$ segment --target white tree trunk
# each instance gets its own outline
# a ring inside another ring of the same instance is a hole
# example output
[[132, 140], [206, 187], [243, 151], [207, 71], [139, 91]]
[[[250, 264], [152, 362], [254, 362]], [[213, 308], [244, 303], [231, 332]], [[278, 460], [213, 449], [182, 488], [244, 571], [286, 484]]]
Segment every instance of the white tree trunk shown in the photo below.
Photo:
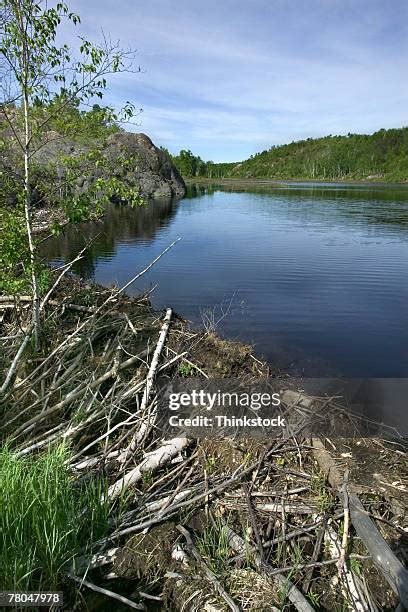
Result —
[[38, 347], [39, 321], [39, 298], [38, 283], [36, 269], [36, 255], [34, 242], [32, 233], [31, 214], [31, 201], [30, 178], [30, 132], [29, 109], [29, 102], [27, 90], [28, 85], [26, 84], [23, 91], [24, 99], [24, 116], [25, 132], [24, 155], [24, 207], [27, 233], [30, 255], [31, 277], [33, 296], [33, 326], [35, 342], [35, 346]]

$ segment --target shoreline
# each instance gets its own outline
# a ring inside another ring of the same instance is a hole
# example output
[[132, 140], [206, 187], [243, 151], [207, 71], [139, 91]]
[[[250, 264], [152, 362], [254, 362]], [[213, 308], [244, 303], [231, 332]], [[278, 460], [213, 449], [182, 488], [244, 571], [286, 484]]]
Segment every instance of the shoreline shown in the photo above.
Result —
[[186, 186], [194, 184], [210, 184], [235, 185], [253, 187], [257, 185], [273, 186], [276, 185], [302, 185], [307, 184], [314, 185], [314, 184], [323, 186], [328, 185], [360, 186], [393, 187], [391, 186], [402, 187], [408, 187], [408, 180], [404, 182], [388, 182], [374, 179], [366, 180], [339, 179], [335, 180], [313, 179], [297, 179], [249, 178], [218, 178], [197, 177], [193, 178], [189, 177], [184, 177]]
[[[2, 427], [6, 436], [20, 435], [13, 447], [30, 462], [63, 440], [75, 455], [68, 466], [77, 483], [92, 481], [105, 474], [111, 494], [116, 496], [126, 477], [131, 493], [123, 515], [116, 516], [117, 506], [111, 505], [110, 528], [104, 538], [93, 543], [89, 553], [98, 552], [97, 561], [76, 560], [75, 575], [80, 580], [85, 565], [87, 579], [127, 596], [131, 596], [141, 579], [143, 588], [175, 610], [181, 610], [185, 601], [197, 591], [201, 607], [211, 599], [223, 606], [223, 599], [206, 579], [202, 563], [193, 564], [181, 534], [191, 534], [202, 561], [214, 568], [217, 577], [238, 603], [244, 602], [249, 590], [262, 606], [280, 606], [281, 588], [290, 586], [289, 599], [308, 602], [308, 589], [302, 592], [302, 584], [312, 566], [318, 582], [316, 588], [326, 609], [332, 609], [336, 598], [346, 601], [350, 598], [339, 581], [335, 595], [329, 587], [336, 573], [338, 550], [321, 549], [317, 558], [312, 555], [320, 513], [330, 518], [331, 533], [336, 542], [341, 541], [341, 510], [336, 495], [345, 469], [350, 473], [347, 483], [349, 494], [360, 496], [371, 515], [377, 516], [385, 503], [387, 524], [377, 522], [375, 527], [391, 544], [398, 538], [408, 511], [402, 485], [407, 458], [400, 445], [376, 439], [326, 438], [323, 446], [295, 431], [291, 436], [201, 438], [185, 433], [164, 442], [159, 428], [154, 427], [154, 395], [145, 406], [151, 416], [146, 420], [143, 399], [156, 354], [159, 379], [187, 384], [193, 375], [205, 379], [235, 379], [245, 384], [270, 380], [270, 366], [256, 358], [249, 346], [219, 338], [216, 334], [194, 329], [174, 313], [154, 311], [146, 296], [131, 297], [72, 276], [64, 279], [47, 307], [47, 330], [39, 356], [21, 363]], [[364, 575], [376, 599], [384, 605], [396, 606], [396, 598], [360, 542], [350, 535], [348, 552], [360, 557], [358, 574], [348, 568], [348, 581], [357, 581], [359, 573]], [[328, 405], [327, 398], [309, 398], [291, 387], [291, 379], [271, 373], [287, 410], [319, 410], [335, 416], [338, 404]], [[30, 299], [23, 299], [5, 310], [7, 329], [29, 318]], [[253, 532], [260, 529], [261, 547], [269, 556], [270, 521], [281, 547], [271, 549], [274, 556], [259, 564], [259, 549]], [[141, 421], [144, 435], [130, 455], [131, 464], [121, 466], [116, 456], [139, 431]], [[227, 558], [210, 541], [221, 542], [226, 529], [235, 534], [227, 548]], [[232, 564], [230, 560], [246, 551], [236, 543], [243, 542], [250, 547], [245, 566]], [[286, 535], [295, 527], [293, 541], [301, 552], [294, 554]], [[66, 348], [57, 350], [58, 360], [49, 363], [49, 355], [65, 342]], [[104, 436], [105, 429], [114, 431], [102, 446], [95, 443]], [[303, 533], [309, 533], [309, 548], [302, 543]], [[134, 411], [132, 428], [125, 425]], [[3, 352], [12, 355], [10, 341]], [[120, 585], [127, 580], [130, 590]], [[71, 378], [62, 382], [68, 370]], [[11, 424], [17, 418], [18, 430]], [[166, 316], [169, 323], [164, 337]], [[39, 372], [30, 380], [33, 369]], [[252, 496], [245, 493], [251, 485]]]

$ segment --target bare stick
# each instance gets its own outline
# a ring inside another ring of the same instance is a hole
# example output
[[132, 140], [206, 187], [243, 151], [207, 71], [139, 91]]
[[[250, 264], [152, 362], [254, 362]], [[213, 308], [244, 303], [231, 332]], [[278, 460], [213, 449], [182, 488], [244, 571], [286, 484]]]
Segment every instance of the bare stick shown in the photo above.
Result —
[[[322, 545], [327, 523], [327, 517], [323, 517], [322, 525], [318, 532], [311, 560], [312, 563], [317, 562], [319, 557]], [[306, 594], [308, 592], [312, 580], [314, 567], [310, 567], [306, 573], [306, 577], [303, 583], [303, 590]]]
[[138, 604], [129, 599], [124, 597], [104, 588], [97, 586], [90, 582], [71, 573], [67, 573], [68, 577], [81, 585], [83, 585], [94, 591], [102, 594], [117, 600], [134, 609], [141, 610], [146, 610], [146, 607], [142, 604]]
[[373, 522], [368, 515], [357, 495], [351, 493], [350, 498], [350, 513], [352, 523], [358, 535], [371, 555], [374, 562], [387, 580], [393, 590], [400, 598], [401, 603], [405, 609], [408, 609], [408, 571], [397, 558]]
[[[362, 596], [358, 587], [358, 579], [354, 572], [345, 565], [344, 564], [340, 579], [341, 579], [340, 584], [341, 590], [345, 598], [356, 612], [366, 612], [369, 608]], [[337, 561], [340, 557], [342, 548], [340, 539], [336, 531], [330, 523], [329, 520], [324, 536], [328, 551], [333, 560]]]
[[258, 552], [261, 562], [265, 561], [264, 560], [264, 552], [256, 518], [250, 493], [250, 487], [248, 483], [244, 483], [243, 489], [245, 493], [249, 516], [254, 534], [256, 543], [257, 544]]
[[[314, 612], [314, 610], [307, 600], [299, 590], [290, 580], [279, 573], [277, 573], [272, 575], [272, 577], [279, 587], [285, 590], [289, 599], [299, 612]], [[231, 547], [237, 552], [244, 555], [247, 547], [246, 542], [227, 525], [225, 525], [228, 541]], [[254, 563], [258, 570], [264, 571], [267, 566], [261, 562], [259, 555], [254, 555]]]
[[182, 526], [178, 524], [177, 529], [183, 535], [187, 543], [187, 547], [195, 559], [199, 564], [203, 570], [207, 578], [216, 592], [221, 596], [233, 612], [240, 612], [240, 608], [235, 603], [222, 586], [213, 572], [208, 567], [195, 547], [188, 531]]
[[[23, 353], [31, 337], [31, 335], [37, 323], [37, 318], [44, 308], [53, 292], [60, 282], [63, 277], [81, 257], [85, 249], [85, 247], [73, 260], [66, 265], [64, 270], [59, 276], [40, 304], [35, 305], [35, 308], [39, 310], [36, 315], [33, 315], [33, 319], [26, 332], [26, 334], [11, 364], [3, 384], [0, 389], [0, 396], [5, 393], [10, 383]], [[35, 293], [33, 299], [33, 303], [38, 301]], [[44, 361], [41, 366], [44, 364]]]
[[125, 488], [138, 482], [142, 477], [144, 473], [155, 471], [160, 467], [168, 462], [188, 445], [189, 441], [186, 437], [178, 437], [165, 442], [162, 446], [147, 455], [143, 462], [109, 487], [107, 494], [108, 498], [113, 499], [119, 496]]
[[[404, 607], [408, 609], [408, 572], [397, 558], [365, 510], [357, 494], [349, 486], [349, 495], [350, 517], [352, 525], [370, 553], [375, 564], [384, 576], [394, 592], [398, 595]], [[335, 462], [330, 454], [319, 439], [313, 439], [313, 453], [322, 470], [326, 475], [332, 487], [338, 491], [340, 487], [341, 477]]]
[[[160, 333], [157, 345], [156, 346], [146, 380], [146, 384], [141, 402], [140, 411], [143, 414], [149, 401], [159, 360], [167, 335], [170, 324], [173, 309], [169, 308], [166, 313]], [[133, 436], [128, 446], [119, 458], [120, 463], [126, 463], [129, 452], [134, 452], [139, 442], [144, 438], [149, 426], [149, 423], [153, 416], [147, 416], [143, 421], [138, 431]]]
[[116, 293], [111, 295], [98, 307], [96, 309], [93, 315], [90, 319], [87, 319], [80, 325], [58, 346], [54, 349], [42, 363], [41, 365], [36, 368], [22, 381], [18, 383], [17, 388], [24, 385], [28, 380], [34, 377], [38, 370], [54, 357], [61, 349], [64, 346], [84, 328], [98, 314], [99, 314], [108, 303], [112, 301], [134, 282], [144, 274], [166, 253], [182, 238], [178, 238], [159, 254], [148, 266], [129, 281], [120, 289]]
[[86, 382], [76, 389], [67, 394], [64, 399], [30, 419], [18, 428], [15, 432], [14, 437], [16, 437], [25, 431], [27, 427], [44, 419], [58, 411], [80, 397], [86, 389], [92, 389], [99, 386], [104, 382], [112, 377], [117, 375], [118, 371], [126, 368], [140, 361], [140, 355], [129, 358], [118, 367], [114, 366], [111, 368], [103, 375], [91, 383]]
[[347, 486], [349, 474], [349, 472], [347, 469], [344, 474], [344, 480], [342, 488], [343, 497], [344, 519], [344, 524], [341, 549], [338, 564], [338, 573], [341, 578], [344, 567], [345, 560], [348, 540], [350, 511], [349, 510], [349, 502]]

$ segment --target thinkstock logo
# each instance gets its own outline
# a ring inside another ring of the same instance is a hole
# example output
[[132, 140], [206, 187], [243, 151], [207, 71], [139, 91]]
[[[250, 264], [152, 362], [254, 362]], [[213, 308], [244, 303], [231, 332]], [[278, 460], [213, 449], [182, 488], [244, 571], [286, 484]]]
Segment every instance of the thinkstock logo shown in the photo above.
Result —
[[161, 417], [161, 425], [172, 433], [183, 431], [194, 437], [268, 436], [280, 433], [286, 426], [286, 419], [281, 413], [281, 399], [278, 391], [265, 381], [247, 385], [237, 379], [224, 379], [210, 380], [198, 378], [174, 381], [162, 390], [159, 402]]
[[408, 420], [406, 408], [406, 398], [408, 394], [408, 379], [291, 379], [291, 389], [284, 388], [280, 379], [245, 380], [239, 379], [210, 379], [190, 377], [177, 379], [163, 385], [158, 392], [158, 408], [156, 426], [160, 428], [164, 435], [178, 435], [182, 433], [190, 437], [209, 437], [213, 438], [238, 437], [267, 437], [300, 434], [308, 436], [363, 437], [378, 436], [401, 439], [408, 436]]

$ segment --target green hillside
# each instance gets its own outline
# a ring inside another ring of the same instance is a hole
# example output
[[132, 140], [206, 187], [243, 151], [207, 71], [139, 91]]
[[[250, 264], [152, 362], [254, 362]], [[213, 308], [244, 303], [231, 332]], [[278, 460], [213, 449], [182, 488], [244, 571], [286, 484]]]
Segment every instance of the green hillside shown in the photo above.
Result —
[[329, 180], [357, 180], [408, 181], [408, 127], [398, 129], [380, 130], [371, 135], [351, 134], [344, 136], [329, 136], [321, 138], [304, 140], [270, 148], [254, 155], [241, 163], [221, 164], [205, 162], [188, 151], [182, 151], [172, 159], [185, 177], [200, 176], [210, 178], [233, 178], [250, 179], [255, 178]]

